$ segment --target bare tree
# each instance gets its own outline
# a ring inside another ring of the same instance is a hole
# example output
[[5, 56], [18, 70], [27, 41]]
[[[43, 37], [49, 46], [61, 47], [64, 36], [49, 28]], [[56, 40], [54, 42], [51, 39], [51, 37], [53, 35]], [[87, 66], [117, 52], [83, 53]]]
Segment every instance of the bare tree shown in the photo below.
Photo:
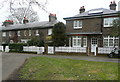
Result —
[[[11, 15], [8, 16], [8, 19], [11, 20], [12, 20], [16, 23], [20, 23], [20, 25], [23, 21], [24, 17], [26, 17], [29, 21], [30, 22], [38, 21], [38, 16], [36, 11], [35, 13], [33, 9], [29, 9], [29, 10], [26, 8], [18, 8], [14, 10], [16, 11]], [[25, 11], [28, 10], [27, 12]]]
[[4, 7], [7, 3], [8, 4], [9, 12], [12, 14], [7, 18], [11, 19], [11, 18], [15, 20], [20, 23], [22, 23], [23, 18], [25, 17], [31, 22], [38, 21], [38, 17], [37, 14], [33, 9], [33, 7], [34, 5], [39, 7], [39, 8], [43, 10], [47, 13], [49, 13], [46, 9], [47, 0], [46, 1], [44, 0], [46, 2], [41, 1], [43, 0], [36, 1], [38, 0], [3, 0], [2, 5], [1, 3], [0, 8]]

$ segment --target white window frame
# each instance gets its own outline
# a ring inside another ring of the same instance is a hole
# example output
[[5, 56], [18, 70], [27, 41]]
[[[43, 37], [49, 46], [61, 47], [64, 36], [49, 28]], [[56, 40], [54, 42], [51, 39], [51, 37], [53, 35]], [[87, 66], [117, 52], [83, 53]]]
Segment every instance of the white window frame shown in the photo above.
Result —
[[20, 36], [20, 31], [17, 31], [18, 36]]
[[[106, 36], [108, 37], [103, 37], [103, 42], [104, 47], [114, 47], [118, 47], [119, 45], [119, 38], [118, 37], [114, 37]], [[116, 46], [115, 45], [115, 40], [118, 40], [118, 45]], [[107, 46], [104, 44], [106, 39], [107, 40], [109, 40], [107, 42]], [[110, 45], [111, 42], [110, 41], [111, 38], [112, 42], [113, 45]]]
[[6, 37], [6, 32], [2, 32], [2, 36], [5, 37]]
[[52, 29], [48, 29], [48, 35], [52, 35]]
[[[103, 22], [104, 26], [105, 27], [112, 27], [113, 21], [119, 18], [117, 17], [111, 17], [109, 18], [104, 18], [104, 23]], [[106, 24], [107, 22], [107, 25], [104, 24]]]
[[[72, 39], [73, 40], [72, 43], [73, 47], [81, 47], [82, 39], [82, 37], [80, 36], [73, 36]], [[79, 41], [80, 39], [80, 44], [78, 43]]]
[[30, 29], [29, 32], [29, 36], [33, 35], [30, 33], [32, 33]]
[[39, 36], [39, 30], [36, 30], [36, 36]]
[[11, 35], [11, 31], [9, 31], [9, 37], [13, 36]]
[[77, 29], [82, 28], [82, 20], [75, 20], [73, 24], [74, 29]]
[[[83, 37], [83, 47], [87, 47], [87, 36], [85, 37]], [[84, 44], [84, 40], [86, 40], [85, 45]]]
[[24, 36], [27, 36], [27, 32], [28, 31], [24, 30]]

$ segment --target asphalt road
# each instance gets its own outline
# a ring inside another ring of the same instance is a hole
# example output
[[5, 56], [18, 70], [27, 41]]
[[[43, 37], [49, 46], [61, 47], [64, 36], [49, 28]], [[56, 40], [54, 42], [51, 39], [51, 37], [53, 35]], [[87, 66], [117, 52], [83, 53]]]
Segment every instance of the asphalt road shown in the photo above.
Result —
[[[22, 66], [24, 63], [27, 57], [28, 58], [34, 56], [43, 56], [47, 57], [60, 58], [66, 58], [78, 60], [84, 60], [91, 61], [106, 62], [113, 62], [118, 63], [119, 59], [110, 58], [106, 57], [98, 57], [84, 56], [68, 56], [54, 55], [37, 55], [33, 54], [32, 56], [32, 54], [28, 54], [16, 53], [4, 53], [3, 51], [2, 56], [2, 58], [0, 61], [1, 62], [2, 59], [2, 64], [0, 67], [1, 69], [2, 67], [2, 75], [0, 77], [2, 76], [2, 80], [7, 80], [10, 75], [17, 69], [21, 67], [19, 66]], [[0, 72], [1, 74], [1, 70]], [[1, 54], [0, 56], [1, 57]]]

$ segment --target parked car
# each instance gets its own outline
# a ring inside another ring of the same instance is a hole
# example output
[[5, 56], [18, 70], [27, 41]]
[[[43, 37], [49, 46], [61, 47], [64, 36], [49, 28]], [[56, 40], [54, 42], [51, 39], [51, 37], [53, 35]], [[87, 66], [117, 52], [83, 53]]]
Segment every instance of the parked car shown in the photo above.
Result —
[[108, 57], [111, 58], [116, 57], [120, 57], [120, 49], [115, 48], [110, 52], [112, 53], [108, 54]]

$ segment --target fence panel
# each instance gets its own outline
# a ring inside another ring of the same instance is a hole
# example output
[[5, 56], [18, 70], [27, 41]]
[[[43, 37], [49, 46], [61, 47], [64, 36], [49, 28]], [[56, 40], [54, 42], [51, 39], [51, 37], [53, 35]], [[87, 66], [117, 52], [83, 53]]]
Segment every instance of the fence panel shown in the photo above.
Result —
[[56, 47], [55, 50], [55, 52], [72, 52], [81, 53], [79, 52], [83, 53], [86, 53], [86, 47]]
[[30, 46], [28, 47], [24, 46], [23, 49], [23, 51], [30, 52], [37, 52], [37, 54], [42, 54], [44, 51], [44, 47], [42, 47]]
[[54, 54], [54, 47], [52, 47], [48, 46], [48, 54]]
[[3, 46], [0, 46], [0, 51], [4, 51], [3, 48]]
[[101, 54], [108, 54], [115, 48], [111, 47], [112, 48], [108, 47], [109, 48], [105, 47], [107, 48], [102, 47], [98, 47], [98, 53]]

